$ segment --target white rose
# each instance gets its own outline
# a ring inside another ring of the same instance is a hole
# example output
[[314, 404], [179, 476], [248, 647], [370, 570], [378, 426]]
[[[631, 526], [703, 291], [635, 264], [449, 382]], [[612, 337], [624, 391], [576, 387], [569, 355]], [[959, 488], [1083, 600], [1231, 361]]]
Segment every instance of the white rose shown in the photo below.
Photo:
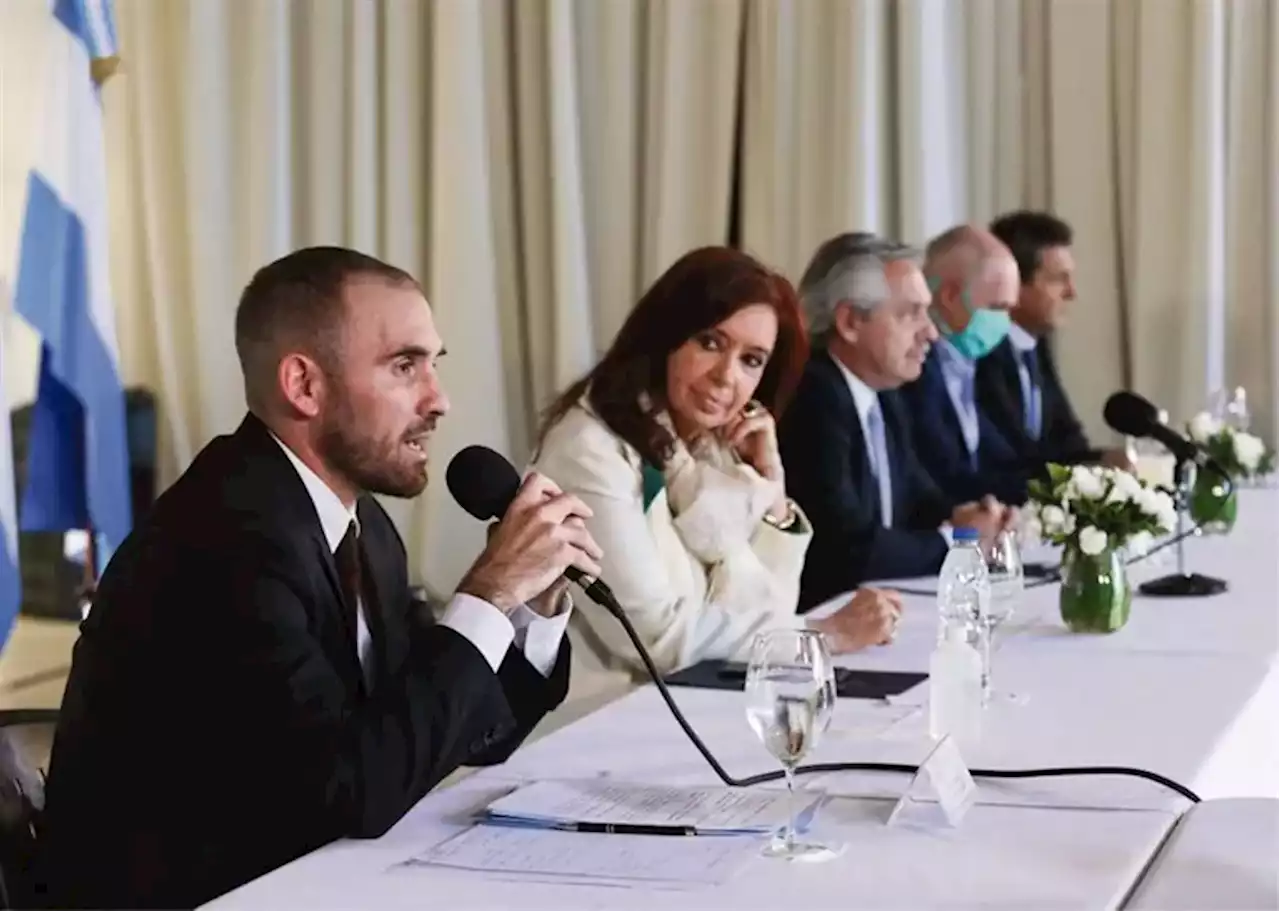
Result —
[[1233, 446], [1236, 459], [1245, 470], [1251, 474], [1256, 471], [1258, 465], [1265, 451], [1265, 446], [1261, 439], [1248, 433], [1238, 432], [1233, 435]]
[[1190, 423], [1189, 432], [1193, 440], [1202, 443], [1207, 441], [1222, 429], [1222, 422], [1206, 412], [1201, 412], [1194, 417]]
[[1135, 499], [1144, 486], [1140, 479], [1133, 474], [1127, 471], [1115, 471], [1113, 474], [1113, 482], [1114, 488], [1118, 488], [1123, 491], [1127, 499]]
[[1080, 531], [1079, 540], [1080, 551], [1086, 555], [1093, 556], [1100, 554], [1106, 549], [1108, 541], [1106, 533], [1092, 526], [1087, 526]]
[[1160, 527], [1166, 531], [1170, 530], [1175, 526], [1177, 519], [1177, 514], [1173, 498], [1169, 495], [1161, 491], [1150, 489], [1144, 489], [1136, 498], [1142, 511], [1153, 518]]
[[1122, 484], [1114, 483], [1108, 492], [1106, 497], [1105, 502], [1109, 504], [1122, 504], [1131, 499], [1131, 493]]
[[1138, 532], [1131, 536], [1127, 544], [1128, 551], [1134, 557], [1145, 557], [1151, 549], [1154, 542], [1153, 536], [1145, 531]]
[[1043, 529], [1040, 521], [1035, 515], [1027, 514], [1023, 520], [1022, 527], [1022, 534], [1025, 544], [1030, 545], [1040, 543], [1042, 540]]
[[1050, 534], [1059, 534], [1063, 532], [1067, 516], [1060, 507], [1052, 505], [1047, 505], [1042, 508], [1040, 515], [1040, 523], [1044, 531]]
[[1073, 534], [1077, 527], [1076, 516], [1072, 512], [1067, 512], [1065, 516], [1065, 520], [1063, 524], [1063, 534], [1068, 535]]
[[1104, 493], [1104, 484], [1100, 469], [1077, 465], [1072, 470], [1070, 484], [1078, 496], [1085, 499], [1101, 499]]

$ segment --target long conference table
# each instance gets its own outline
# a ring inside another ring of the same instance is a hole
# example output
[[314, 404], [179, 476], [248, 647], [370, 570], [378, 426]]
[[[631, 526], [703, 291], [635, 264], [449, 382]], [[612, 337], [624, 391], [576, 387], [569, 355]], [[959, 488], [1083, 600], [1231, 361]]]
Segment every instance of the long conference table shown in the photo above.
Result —
[[[981, 743], [964, 757], [971, 769], [1116, 765], [1150, 769], [1188, 786], [1206, 801], [1198, 805], [1149, 781], [1118, 776], [978, 781], [977, 800], [957, 828], [887, 825], [888, 815], [911, 779], [901, 774], [838, 772], [801, 777], [798, 787], [827, 794], [816, 833], [844, 844], [842, 857], [822, 865], [792, 864], [752, 855], [728, 881], [688, 892], [515, 880], [475, 872], [403, 865], [406, 860], [470, 827], [478, 810], [523, 782], [553, 779], [599, 779], [667, 785], [712, 786], [719, 782], [673, 721], [653, 686], [644, 686], [522, 749], [502, 766], [485, 769], [428, 795], [382, 839], [332, 843], [211, 903], [215, 909], [437, 908], [780, 908], [1048, 908], [1175, 907], [1178, 895], [1195, 897], [1185, 908], [1261, 907], [1276, 897], [1274, 848], [1238, 854], [1248, 886], [1235, 889], [1204, 851], [1237, 843], [1275, 845], [1275, 799], [1280, 796], [1280, 679], [1277, 674], [1280, 597], [1277, 586], [1277, 492], [1242, 490], [1238, 523], [1232, 535], [1189, 540], [1187, 569], [1226, 578], [1230, 591], [1208, 599], [1156, 599], [1135, 595], [1128, 626], [1109, 636], [1070, 635], [1058, 619], [1056, 586], [1028, 588], [997, 643], [993, 679], [997, 696], [985, 714]], [[839, 700], [831, 728], [807, 762], [878, 761], [918, 764], [928, 755], [927, 683], [890, 700]], [[741, 692], [679, 688], [672, 692], [709, 747], [734, 776], [778, 768], [747, 726]], [[840, 659], [849, 668], [926, 671], [936, 631], [935, 605], [926, 595], [910, 595], [896, 644]], [[1173, 571], [1167, 563], [1130, 567], [1133, 583]], [[616, 836], [573, 834], [581, 840]]]

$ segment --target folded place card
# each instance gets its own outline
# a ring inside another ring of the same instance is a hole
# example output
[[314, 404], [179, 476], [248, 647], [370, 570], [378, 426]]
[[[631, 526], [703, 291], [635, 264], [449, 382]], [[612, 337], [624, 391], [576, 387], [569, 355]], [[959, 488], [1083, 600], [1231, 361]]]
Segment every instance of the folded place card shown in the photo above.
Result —
[[888, 818], [886, 824], [904, 823], [932, 827], [938, 823], [938, 815], [949, 827], [958, 828], [977, 797], [977, 787], [953, 738], [947, 736], [942, 738], [922, 763]]

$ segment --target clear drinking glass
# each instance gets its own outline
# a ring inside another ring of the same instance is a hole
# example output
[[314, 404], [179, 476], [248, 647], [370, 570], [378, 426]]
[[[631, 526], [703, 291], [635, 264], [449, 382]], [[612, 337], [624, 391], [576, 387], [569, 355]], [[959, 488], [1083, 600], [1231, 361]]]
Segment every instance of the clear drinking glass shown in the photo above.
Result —
[[[996, 633], [999, 627], [1012, 617], [1025, 588], [1024, 570], [1017, 532], [1008, 529], [998, 535], [983, 549], [987, 567], [991, 593], [987, 618], [986, 652], [983, 656], [983, 701], [990, 702], [993, 697], [992, 680], [992, 655]], [[1017, 701], [1018, 697], [1010, 693], [999, 693], [998, 698]]]
[[788, 814], [783, 835], [772, 839], [762, 852], [767, 856], [810, 861], [826, 860], [836, 856], [839, 851], [826, 845], [797, 841], [795, 830], [794, 770], [829, 725], [835, 702], [834, 666], [821, 634], [813, 630], [778, 630], [758, 635], [753, 643], [745, 681], [746, 711], [749, 724], [766, 748], [783, 766], [788, 792]]

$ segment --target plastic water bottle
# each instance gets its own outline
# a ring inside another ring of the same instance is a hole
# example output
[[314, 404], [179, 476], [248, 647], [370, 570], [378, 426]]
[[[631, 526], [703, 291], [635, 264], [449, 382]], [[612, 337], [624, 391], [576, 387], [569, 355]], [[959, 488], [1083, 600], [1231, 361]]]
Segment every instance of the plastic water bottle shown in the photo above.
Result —
[[935, 741], [949, 735], [963, 748], [976, 744], [980, 737], [982, 709], [982, 660], [978, 653], [968, 641], [965, 630], [959, 626], [950, 626], [930, 658], [929, 734]]
[[[985, 558], [981, 552], [979, 536], [975, 529], [958, 528], [953, 531], [952, 545], [940, 571], [938, 593], [939, 629], [935, 656], [939, 663], [940, 677], [931, 681], [930, 734], [935, 737], [943, 736], [951, 730], [973, 737], [989, 686], [990, 610], [990, 582]], [[977, 677], [976, 687], [971, 685], [968, 674], [974, 663], [968, 657], [960, 658], [962, 645], [976, 659]], [[952, 673], [956, 669], [964, 669], [964, 673]]]

